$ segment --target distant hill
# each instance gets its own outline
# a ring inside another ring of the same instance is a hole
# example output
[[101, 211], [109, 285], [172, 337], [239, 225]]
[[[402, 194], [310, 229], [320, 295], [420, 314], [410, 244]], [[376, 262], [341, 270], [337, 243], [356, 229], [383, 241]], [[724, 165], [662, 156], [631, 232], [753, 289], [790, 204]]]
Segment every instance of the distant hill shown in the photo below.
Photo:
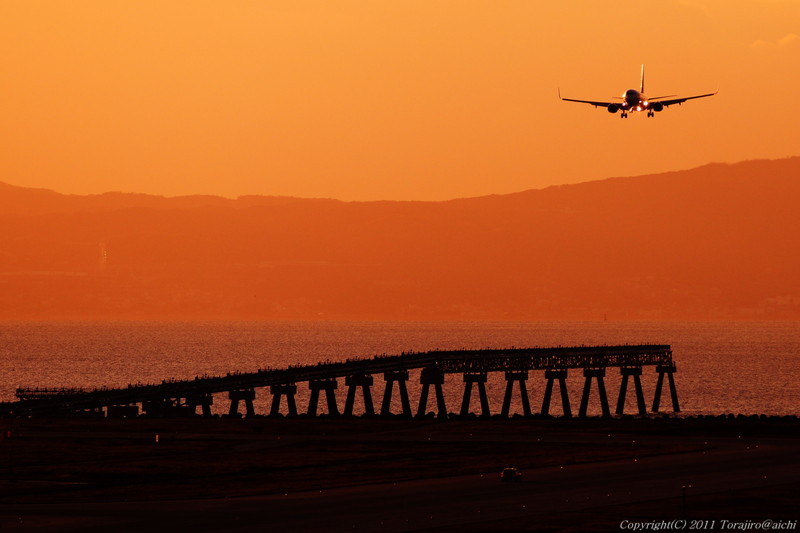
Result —
[[561, 186], [506, 195], [437, 202], [348, 202], [253, 196], [235, 200], [204, 196], [172, 198], [114, 193], [78, 197], [0, 184], [0, 319], [323, 319], [603, 319], [800, 319], [800, 252], [797, 245], [800, 222], [800, 157], [780, 160], [709, 165], [685, 171]]
[[136, 207], [158, 209], [188, 209], [204, 207], [246, 207], [258, 205], [267, 206], [285, 203], [331, 201], [333, 200], [310, 200], [286, 197], [244, 196], [236, 200], [216, 196], [202, 195], [171, 197], [141, 194], [115, 192], [93, 195], [64, 195], [50, 190], [18, 187], [0, 182], [0, 214], [11, 214], [34, 215], [63, 213], [76, 213], [98, 211], [111, 211]]

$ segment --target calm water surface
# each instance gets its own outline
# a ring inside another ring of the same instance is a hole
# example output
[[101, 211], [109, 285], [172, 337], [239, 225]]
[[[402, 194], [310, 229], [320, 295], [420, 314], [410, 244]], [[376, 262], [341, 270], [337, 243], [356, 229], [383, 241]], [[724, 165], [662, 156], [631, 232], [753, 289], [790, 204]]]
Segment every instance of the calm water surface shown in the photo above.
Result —
[[[86, 323], [68, 322], [0, 323], [0, 401], [12, 400], [17, 386], [123, 386], [129, 383], [157, 383], [166, 378], [191, 378], [197, 375], [219, 375], [235, 370], [245, 371], [353, 357], [437, 349], [655, 343], [672, 345], [678, 371], [676, 378], [682, 409], [687, 413], [800, 414], [800, 322], [534, 322], [232, 322], [172, 323], [154, 322]], [[459, 375], [449, 376], [446, 387], [449, 410], [457, 411], [463, 386]], [[493, 412], [498, 410], [504, 386], [502, 373], [490, 377], [489, 390]], [[542, 373], [533, 373], [529, 382], [532, 405], [538, 411], [544, 386]], [[581, 372], [572, 370], [568, 381], [574, 410], [578, 405], [583, 379]], [[613, 410], [620, 379], [612, 368], [606, 378]], [[643, 380], [647, 402], [651, 403], [656, 373], [646, 368]], [[260, 391], [256, 407], [264, 412], [269, 395]], [[414, 403], [417, 379], [414, 374], [409, 385]], [[227, 401], [218, 396], [214, 409], [222, 411]], [[377, 378], [374, 395], [382, 394], [382, 379]], [[303, 408], [306, 392], [298, 396], [298, 408]], [[628, 412], [635, 412], [629, 392]], [[593, 412], [600, 411], [593, 396]], [[337, 393], [344, 398], [343, 383]], [[560, 412], [554, 400], [552, 412]]]

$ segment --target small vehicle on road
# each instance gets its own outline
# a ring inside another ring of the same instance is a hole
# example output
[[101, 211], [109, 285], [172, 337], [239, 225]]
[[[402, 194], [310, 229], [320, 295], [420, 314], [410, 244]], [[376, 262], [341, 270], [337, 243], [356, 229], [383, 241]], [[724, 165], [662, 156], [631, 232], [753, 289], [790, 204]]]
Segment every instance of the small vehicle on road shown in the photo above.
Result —
[[522, 474], [517, 468], [513, 467], [507, 467], [502, 470], [500, 475], [501, 481], [506, 482], [522, 482]]

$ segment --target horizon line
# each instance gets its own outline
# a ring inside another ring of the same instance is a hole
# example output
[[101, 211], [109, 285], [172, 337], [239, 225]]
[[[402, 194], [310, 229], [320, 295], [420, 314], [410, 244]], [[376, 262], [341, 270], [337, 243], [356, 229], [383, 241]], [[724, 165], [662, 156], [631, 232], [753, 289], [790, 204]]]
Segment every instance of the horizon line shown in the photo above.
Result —
[[77, 193], [69, 192], [43, 187], [19, 185], [5, 181], [0, 181], [0, 185], [33, 191], [40, 191], [53, 193], [61, 196], [89, 198], [113, 195], [134, 196], [143, 196], [168, 200], [206, 197], [234, 202], [250, 198], [271, 198], [278, 199], [330, 201], [344, 203], [382, 203], [386, 202], [407, 203], [440, 203], [521, 194], [533, 191], [542, 191], [554, 188], [574, 186], [611, 180], [665, 175], [695, 170], [711, 166], [723, 165], [730, 166], [755, 162], [772, 161], [780, 161], [800, 158], [800, 154], [780, 157], [744, 159], [732, 162], [713, 161], [696, 166], [643, 174], [631, 174], [610, 176], [602, 178], [592, 178], [573, 182], [547, 185], [539, 188], [529, 188], [511, 192], [499, 193], [491, 193], [473, 196], [459, 196], [442, 199], [385, 199], [351, 200], [331, 197], [317, 196], [299, 196], [279, 194], [268, 194], [258, 193], [242, 194], [234, 197], [229, 195], [209, 193], [196, 193], [169, 195], [154, 193], [132, 191], [112, 190], [101, 192]]

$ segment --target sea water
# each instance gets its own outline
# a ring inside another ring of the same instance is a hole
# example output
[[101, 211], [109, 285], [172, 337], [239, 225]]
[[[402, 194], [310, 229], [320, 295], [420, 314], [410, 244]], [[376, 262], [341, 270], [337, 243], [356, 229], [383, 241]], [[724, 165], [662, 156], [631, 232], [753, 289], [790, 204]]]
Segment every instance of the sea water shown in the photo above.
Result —
[[[745, 414], [800, 415], [800, 322], [356, 322], [324, 321], [304, 322], [0, 322], [0, 401], [12, 401], [17, 387], [75, 387], [126, 386], [130, 383], [159, 383], [166, 379], [183, 379], [286, 366], [435, 349], [461, 349], [636, 344], [671, 344], [678, 371], [675, 376], [682, 412], [689, 414]], [[448, 410], [458, 412], [464, 385], [460, 375], [448, 375], [445, 387]], [[492, 412], [499, 411], [505, 385], [503, 373], [492, 373], [487, 386]], [[532, 372], [527, 384], [534, 412], [541, 406], [545, 381], [542, 372]], [[584, 380], [580, 370], [570, 370], [567, 383], [574, 412], [577, 408]], [[613, 368], [607, 370], [606, 385], [613, 410], [619, 390], [619, 372]], [[646, 367], [642, 379], [647, 404], [651, 404], [656, 380], [655, 371]], [[270, 396], [266, 389], [258, 389], [256, 411], [266, 413]], [[409, 388], [413, 405], [418, 395], [418, 373], [412, 372]], [[223, 412], [228, 408], [226, 395], [215, 395], [214, 411]], [[374, 398], [377, 408], [383, 389], [382, 376], [375, 376]], [[298, 389], [298, 408], [305, 409], [308, 393], [301, 383]], [[630, 384], [625, 412], [635, 413], [635, 398]], [[599, 413], [597, 390], [593, 389], [589, 413]], [[554, 390], [552, 414], [560, 413], [560, 396]], [[661, 409], [671, 409], [666, 386]], [[343, 381], [337, 392], [341, 404], [346, 392]], [[517, 388], [512, 410], [520, 412]], [[473, 391], [473, 412], [479, 409], [477, 394]]]

